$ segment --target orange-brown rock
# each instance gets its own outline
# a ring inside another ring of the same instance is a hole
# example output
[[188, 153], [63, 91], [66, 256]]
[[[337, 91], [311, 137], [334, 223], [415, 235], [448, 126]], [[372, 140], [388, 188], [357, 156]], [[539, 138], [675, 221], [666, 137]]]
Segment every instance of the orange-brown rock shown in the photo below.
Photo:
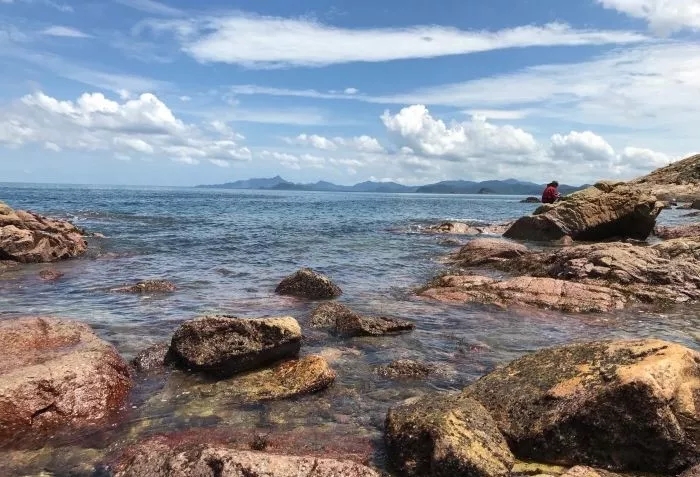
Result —
[[87, 325], [73, 321], [50, 318], [32, 317], [0, 321], [0, 448], [21, 436], [41, 434], [67, 428], [82, 428], [101, 423], [123, 406], [132, 385], [127, 366], [114, 347], [97, 337]]
[[21, 210], [14, 210], [0, 202], [0, 260], [8, 260], [25, 263], [36, 262], [52, 262], [78, 256], [85, 252], [87, 248], [87, 243], [83, 237], [83, 232], [72, 224], [66, 221], [48, 218], [37, 214]]
[[653, 339], [626, 341], [606, 341], [576, 344], [546, 349], [525, 356], [483, 377], [465, 388], [464, 394], [477, 400], [489, 411], [508, 441], [515, 457], [563, 465], [585, 464], [615, 470], [630, 470], [674, 474], [699, 460], [700, 456], [700, 354], [681, 345]]
[[454, 263], [468, 267], [489, 264], [515, 258], [530, 252], [527, 247], [518, 243], [501, 239], [489, 238], [478, 238], [469, 242], [450, 258]]
[[302, 268], [294, 274], [283, 279], [276, 288], [275, 292], [281, 295], [287, 295], [310, 299], [326, 299], [338, 297], [342, 294], [341, 289], [326, 276], [307, 268]]
[[579, 241], [598, 241], [615, 237], [622, 238], [646, 239], [654, 229], [656, 218], [664, 205], [657, 201], [656, 197], [622, 182], [599, 182], [592, 187], [573, 193], [561, 201], [554, 204], [546, 204], [537, 209], [533, 215], [520, 218], [504, 233], [504, 237], [514, 239], [540, 241], [551, 241], [561, 239], [566, 236]]
[[656, 170], [649, 174], [642, 177], [638, 178], [631, 182], [633, 186], [657, 196], [661, 200], [668, 200], [687, 201], [692, 202], [700, 197], [700, 153], [672, 163], [665, 167]]
[[655, 230], [655, 235], [664, 240], [688, 237], [700, 237], [700, 223], [695, 223], [693, 224], [689, 224], [674, 226], [658, 226]]

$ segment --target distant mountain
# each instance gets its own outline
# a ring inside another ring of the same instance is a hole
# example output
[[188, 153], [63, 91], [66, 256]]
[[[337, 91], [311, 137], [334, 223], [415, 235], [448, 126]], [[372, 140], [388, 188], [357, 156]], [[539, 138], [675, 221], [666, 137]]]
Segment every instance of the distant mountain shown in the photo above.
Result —
[[[319, 181], [315, 183], [294, 183], [287, 181], [279, 176], [267, 179], [263, 178], [236, 181], [214, 185], [199, 185], [200, 188], [239, 189], [268, 190], [332, 191], [354, 192], [409, 193], [465, 194], [533, 195], [538, 196], [546, 185], [509, 179], [501, 181], [495, 180], [478, 182], [461, 180], [445, 181], [422, 186], [406, 186], [393, 182], [378, 182], [368, 181], [349, 186], [338, 185], [325, 181]], [[588, 187], [588, 185], [577, 187], [562, 184], [558, 189], [563, 195]]]

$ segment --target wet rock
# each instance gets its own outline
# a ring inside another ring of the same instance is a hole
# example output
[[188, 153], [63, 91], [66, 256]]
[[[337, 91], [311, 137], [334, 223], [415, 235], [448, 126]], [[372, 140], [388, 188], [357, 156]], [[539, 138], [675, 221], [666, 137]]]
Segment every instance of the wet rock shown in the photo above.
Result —
[[700, 197], [700, 155], [694, 155], [679, 161], [674, 162], [667, 166], [656, 170], [649, 174], [634, 180], [630, 184], [639, 189], [648, 192], [662, 200], [693, 201]]
[[310, 322], [310, 326], [318, 328], [330, 328], [335, 327], [338, 317], [356, 315], [350, 308], [342, 304], [334, 302], [326, 302], [317, 306], [312, 312]]
[[687, 469], [682, 473], [681, 473], [679, 477], [700, 477], [700, 464], [698, 464]]
[[349, 461], [340, 461], [324, 458], [287, 456], [253, 451], [237, 450], [224, 445], [210, 444], [171, 444], [166, 438], [153, 438], [126, 451], [120, 462], [116, 467], [115, 477], [205, 477], [302, 477], [380, 477], [379, 473], [368, 467]]
[[23, 435], [36, 435], [66, 428], [82, 428], [101, 423], [118, 410], [125, 402], [132, 385], [127, 366], [113, 346], [98, 338], [87, 325], [74, 321], [51, 318], [32, 317], [0, 321], [0, 447]]
[[459, 395], [429, 395], [413, 403], [392, 408], [387, 415], [385, 427], [385, 439], [389, 459], [401, 475], [409, 477], [436, 476], [454, 476], [465, 475], [477, 477], [507, 477], [514, 463], [514, 458], [496, 424], [484, 407], [475, 400]]
[[506, 308], [512, 306], [526, 306], [570, 312], [603, 312], [622, 309], [627, 301], [622, 293], [605, 286], [585, 284], [550, 278], [536, 278], [524, 276], [501, 280], [475, 275], [446, 275], [435, 280], [419, 295], [444, 302], [490, 304]]
[[325, 299], [334, 298], [342, 294], [342, 290], [326, 276], [316, 272], [308, 268], [304, 268], [292, 275], [283, 279], [274, 292], [283, 295], [288, 295], [310, 299]]
[[662, 226], [656, 227], [654, 234], [658, 237], [667, 240], [688, 237], [700, 237], [700, 223], [693, 224], [689, 224], [676, 226]]
[[132, 359], [131, 364], [136, 371], [140, 373], [145, 373], [162, 371], [166, 365], [170, 343], [166, 342], [162, 342], [153, 345], [140, 352]]
[[428, 227], [426, 231], [433, 233], [463, 235], [477, 235], [482, 233], [478, 227], [466, 223], [458, 222], [444, 222], [440, 224]]
[[172, 338], [169, 355], [175, 365], [179, 367], [223, 377], [258, 368], [282, 359], [295, 357], [299, 354], [301, 339], [301, 330], [297, 321], [291, 317], [282, 317], [251, 319], [215, 315], [201, 317], [184, 323], [177, 329]]
[[533, 276], [554, 278], [611, 288], [643, 302], [670, 301], [681, 302], [700, 299], [700, 236], [666, 241], [653, 246], [646, 246], [617, 242], [580, 245], [564, 248], [558, 250], [527, 254], [509, 261], [497, 263], [499, 269], [515, 273]]
[[690, 208], [693, 209], [700, 209], [700, 199], [697, 199], [690, 203]]
[[132, 285], [127, 285], [111, 289], [115, 292], [126, 293], [167, 293], [175, 291], [176, 287], [172, 282], [165, 280], [145, 280]]
[[528, 197], [520, 201], [522, 203], [541, 203], [541, 201], [538, 197], [530, 196], [532, 197]]
[[29, 212], [21, 210], [14, 210], [5, 204], [0, 203], [0, 260], [9, 260], [23, 263], [50, 262], [76, 257], [84, 253], [87, 248], [87, 243], [83, 237], [83, 231], [66, 221], [48, 218]]
[[225, 398], [246, 401], [262, 401], [286, 399], [302, 395], [315, 393], [323, 390], [332, 385], [337, 375], [322, 356], [311, 355], [295, 360], [291, 360], [278, 364], [271, 368], [250, 373], [239, 377], [198, 386], [190, 390], [192, 394], [199, 397], [212, 397], [216, 399]]
[[455, 255], [451, 257], [451, 260], [463, 266], [477, 266], [487, 264], [514, 258], [529, 253], [528, 248], [521, 244], [501, 239], [487, 238], [479, 238], [471, 241], [462, 247]]
[[567, 235], [578, 241], [599, 241], [615, 237], [645, 240], [653, 231], [656, 218], [662, 209], [656, 198], [624, 183], [600, 182], [594, 186], [567, 196], [565, 200], [552, 204], [546, 204], [537, 209], [533, 215], [520, 218], [503, 234], [507, 238], [524, 240], [545, 241], [558, 240]]
[[49, 281], [53, 281], [58, 279], [64, 276], [64, 273], [60, 272], [56, 270], [44, 270], [40, 271], [39, 276], [42, 280]]
[[384, 317], [361, 316], [357, 314], [347, 314], [338, 316], [336, 322], [336, 332], [341, 335], [350, 337], [359, 336], [380, 336], [412, 331], [415, 327], [414, 323], [404, 320], [394, 318]]
[[400, 359], [392, 362], [387, 365], [378, 367], [376, 370], [377, 374], [381, 376], [393, 379], [408, 378], [424, 378], [436, 372], [436, 366], [429, 364], [407, 359]]
[[606, 470], [600, 469], [596, 469], [591, 467], [583, 466], [574, 466], [562, 475], [565, 477], [621, 477], [620, 475]]
[[14, 270], [20, 266], [15, 262], [7, 260], [0, 260], [0, 275], [5, 272], [10, 270]]
[[673, 343], [649, 339], [645, 340], [590, 342], [546, 349], [525, 356], [485, 376], [465, 388], [464, 394], [478, 400], [492, 415], [516, 457], [566, 465], [585, 464], [615, 470], [632, 470], [675, 474], [698, 459], [700, 414], [697, 407], [697, 397], [700, 393], [700, 353]]

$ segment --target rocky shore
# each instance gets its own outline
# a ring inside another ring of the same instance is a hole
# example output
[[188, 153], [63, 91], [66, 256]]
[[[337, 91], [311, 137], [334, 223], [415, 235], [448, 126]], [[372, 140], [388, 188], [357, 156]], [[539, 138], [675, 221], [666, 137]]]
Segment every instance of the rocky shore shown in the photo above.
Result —
[[[170, 339], [142, 351], [129, 363], [90, 327], [75, 320], [38, 316], [0, 319], [0, 452], [30, 452], [60, 436], [83, 435], [113, 426], [129, 413], [136, 393], [144, 393], [147, 406], [166, 414], [180, 401], [203, 410], [189, 428], [134, 435], [96, 455], [83, 457], [84, 475], [124, 477], [169, 476], [312, 477], [445, 476], [499, 477], [532, 475], [578, 477], [614, 477], [619, 474], [692, 475], [700, 461], [700, 353], [681, 344], [652, 338], [587, 341], [540, 349], [491, 369], [472, 382], [388, 404], [380, 443], [360, 437], [362, 452], [312, 451], [301, 428], [285, 435], [249, 436], [249, 440], [222, 439], [201, 423], [219, 417], [207, 412], [215, 403], [229, 403], [233, 413], [275, 402], [293, 402], [332, 392], [339, 376], [331, 354], [309, 352], [309, 341], [321, 332], [336, 341], [385, 340], [410, 334], [422, 323], [389, 314], [366, 315], [336, 301], [344, 292], [330, 277], [306, 267], [280, 280], [275, 292], [291, 300], [304, 300], [313, 305], [308, 316], [245, 317], [211, 314], [180, 320]], [[687, 201], [700, 197], [700, 156], [694, 156], [631, 182], [602, 182], [510, 223], [482, 226], [445, 222], [430, 228], [426, 232], [464, 237], [467, 241], [447, 256], [445, 271], [416, 292], [423, 300], [581, 313], [608, 313], [637, 306], [657, 307], [700, 302], [700, 229], [697, 223], [658, 228], [655, 221], [666, 205], [659, 198]], [[33, 262], [47, 262], [78, 257], [87, 250], [86, 233], [69, 223], [0, 205], [0, 273]], [[401, 359], [373, 368], [385, 380], [420, 380], [442, 372], [441, 364]], [[178, 293], [179, 286], [165, 280], [147, 280], [107, 291], [142, 295]], [[386, 465], [378, 466], [372, 455], [385, 455]]]

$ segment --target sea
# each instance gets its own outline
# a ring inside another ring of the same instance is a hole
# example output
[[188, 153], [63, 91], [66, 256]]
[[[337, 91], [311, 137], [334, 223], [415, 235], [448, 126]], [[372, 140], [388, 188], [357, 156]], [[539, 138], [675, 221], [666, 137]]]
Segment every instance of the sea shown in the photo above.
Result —
[[[427, 227], [449, 220], [481, 224], [501, 223], [532, 212], [537, 205], [521, 203], [521, 196], [399, 194], [230, 190], [189, 188], [0, 184], [0, 199], [12, 207], [69, 220], [97, 236], [88, 238], [89, 252], [83, 257], [58, 263], [29, 265], [0, 277], [0, 319], [31, 315], [63, 317], [86, 322], [128, 360], [150, 345], [168, 340], [181, 322], [210, 313], [245, 317], [294, 316], [304, 331], [302, 354], [322, 354], [338, 374], [334, 385], [325, 392], [284, 401], [246, 404], [220, 395], [196, 393], [197, 379], [176, 372], [156, 377], [139, 377], [127, 409], [107, 429], [39, 439], [15, 449], [0, 449], [0, 475], [109, 476], [109, 462], [125, 448], [150, 436], [179, 434], [212, 436], [242, 445], [252, 436], [265, 436], [282, 450], [303, 444], [303, 453], [361, 456], [362, 460], [383, 469], [382, 430], [388, 408], [429, 392], [454, 392], [496, 367], [539, 348], [583, 340], [638, 337], [662, 338], [700, 350], [700, 307], [680, 305], [663, 309], [638, 309], [606, 314], [573, 314], [522, 308], [503, 309], [480, 305], [448, 305], [417, 297], [415, 291], [446, 268], [444, 257], [471, 238], [427, 233]], [[318, 303], [274, 294], [278, 282], [302, 267], [310, 267], [331, 277], [344, 291], [338, 301], [363, 314], [389, 316], [415, 321], [415, 332], [389, 337], [344, 339], [308, 326], [309, 314]], [[436, 365], [441, 372], [421, 380], [396, 380], [380, 376], [376, 369], [397, 359], [411, 359]], [[175, 283], [178, 291], [164, 295], [131, 295], [111, 292], [112, 288], [146, 279], [166, 279]], [[683, 223], [682, 210], [663, 210], [660, 223]], [[42, 281], [38, 273], [48, 268], [65, 274], [57, 281]]]

